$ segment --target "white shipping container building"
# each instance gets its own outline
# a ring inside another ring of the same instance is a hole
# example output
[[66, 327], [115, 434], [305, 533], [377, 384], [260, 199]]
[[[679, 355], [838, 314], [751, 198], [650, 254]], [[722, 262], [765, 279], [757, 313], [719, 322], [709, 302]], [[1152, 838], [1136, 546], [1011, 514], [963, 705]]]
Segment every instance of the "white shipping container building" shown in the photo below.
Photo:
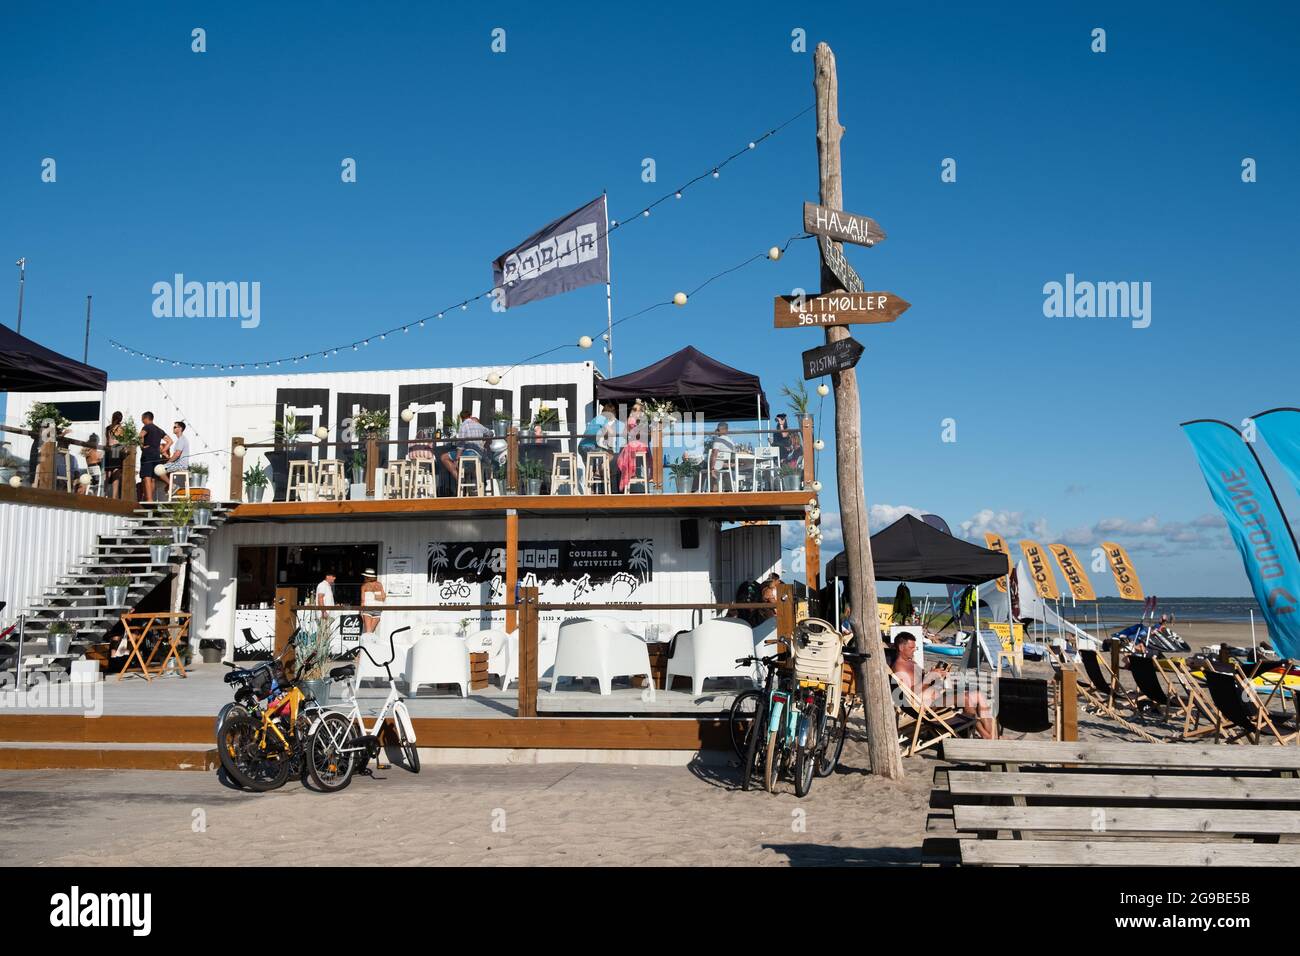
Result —
[[[578, 363], [521, 365], [508, 370], [488, 367], [240, 375], [110, 381], [105, 392], [10, 393], [5, 424], [22, 428], [32, 403], [55, 403], [73, 423], [69, 436], [83, 441], [94, 433], [102, 439], [113, 412], [119, 411], [139, 424], [142, 412], [153, 411], [156, 423], [170, 434], [173, 421], [186, 421], [192, 459], [209, 467], [208, 484], [220, 498], [229, 487], [231, 440], [237, 436], [252, 444], [273, 441], [275, 424], [292, 411], [305, 439], [323, 426], [330, 431], [330, 440], [323, 448], [328, 458], [344, 424], [360, 409], [389, 411], [393, 439], [413, 438], [419, 428], [442, 426], [445, 417], [474, 413], [488, 426], [497, 413], [514, 420], [531, 418], [541, 404], [558, 411], [557, 432], [580, 432], [593, 413], [596, 370], [590, 361]], [[27, 457], [30, 440], [8, 435], [16, 455]], [[246, 468], [265, 457], [262, 451], [251, 448], [241, 467]], [[401, 421], [401, 411], [409, 407], [416, 414], [410, 423]], [[488, 376], [500, 375], [499, 384], [489, 385]]]
[[[340, 456], [341, 425], [360, 409], [389, 411], [392, 440], [415, 438], [418, 429], [441, 426], [446, 418], [473, 412], [488, 426], [497, 417], [528, 421], [543, 404], [559, 413], [553, 433], [579, 433], [595, 412], [596, 368], [586, 363], [523, 365], [507, 370], [484, 367], [111, 381], [104, 393], [11, 394], [7, 424], [22, 427], [32, 401], [54, 402], [73, 421], [72, 438], [101, 437], [114, 410], [138, 420], [147, 409], [166, 431], [174, 420], [186, 421], [193, 462], [207, 463], [214, 499], [229, 498], [232, 441], [272, 442], [275, 423], [294, 413], [302, 436], [318, 457]], [[193, 559], [190, 604], [193, 637], [225, 639], [227, 657], [253, 639], [270, 639], [274, 587], [295, 587], [306, 602], [327, 566], [341, 570], [338, 603], [356, 603], [360, 569], [374, 565], [390, 595], [390, 605], [499, 603], [507, 600], [501, 568], [506, 521], [500, 511], [484, 516], [407, 513], [379, 517], [275, 515], [226, 523]], [[682, 515], [648, 502], [642, 513], [519, 513], [520, 584], [538, 583], [542, 603], [628, 603], [628, 609], [605, 613], [652, 626], [665, 639], [714, 612], [638, 609], [642, 603], [710, 603], [733, 600], [737, 584], [782, 568], [779, 524], [726, 528], [726, 514]], [[502, 625], [503, 612], [465, 612], [475, 628]], [[249, 468], [269, 451], [249, 448], [239, 467]], [[27, 522], [24, 539], [37, 548], [44, 532]], [[29, 596], [46, 583], [26, 574], [22, 586]], [[14, 452], [26, 456], [27, 440], [15, 439]], [[322, 426], [330, 433], [323, 443], [310, 437]], [[76, 560], [61, 548], [56, 565]], [[561, 613], [543, 614], [553, 627]], [[400, 416], [407, 407], [414, 413], [409, 423]], [[59, 521], [55, 509], [39, 509]]]

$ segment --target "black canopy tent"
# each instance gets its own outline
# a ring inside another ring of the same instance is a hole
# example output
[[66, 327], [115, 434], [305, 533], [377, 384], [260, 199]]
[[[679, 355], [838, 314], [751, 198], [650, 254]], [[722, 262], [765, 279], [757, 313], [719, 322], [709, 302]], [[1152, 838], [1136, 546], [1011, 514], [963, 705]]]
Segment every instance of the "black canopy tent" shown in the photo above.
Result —
[[[968, 585], [980, 584], [1007, 575], [1007, 560], [1005, 555], [962, 540], [938, 530], [909, 513], [870, 537], [876, 580], [922, 583]], [[848, 577], [847, 556], [842, 552], [827, 564], [826, 579]]]
[[67, 357], [27, 339], [8, 327], [0, 325], [0, 392], [79, 391], [102, 391], [107, 386], [107, 376], [105, 372]]
[[638, 399], [672, 400], [682, 414], [700, 415], [705, 421], [733, 421], [755, 417], [765, 420], [769, 415], [769, 408], [758, 377], [720, 363], [690, 346], [642, 369], [596, 383], [596, 397], [599, 402], [630, 403]]

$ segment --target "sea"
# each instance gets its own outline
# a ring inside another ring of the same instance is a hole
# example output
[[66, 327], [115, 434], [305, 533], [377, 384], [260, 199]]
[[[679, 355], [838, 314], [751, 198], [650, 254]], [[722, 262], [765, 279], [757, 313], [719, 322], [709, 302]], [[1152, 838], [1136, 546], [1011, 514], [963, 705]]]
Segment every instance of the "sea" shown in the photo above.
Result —
[[[1258, 623], [1263, 621], [1258, 602], [1252, 597], [1167, 597], [1159, 596], [1156, 610], [1156, 618], [1167, 614], [1175, 621], [1193, 622], [1200, 621], [1249, 623], [1251, 611]], [[1070, 620], [1092, 619], [1096, 616], [1095, 603], [1103, 622], [1125, 621], [1136, 624], [1144, 614], [1142, 602], [1126, 601], [1115, 598], [1102, 598], [1095, 602], [1085, 602], [1073, 607], [1069, 601], [1062, 601], [1060, 614]]]

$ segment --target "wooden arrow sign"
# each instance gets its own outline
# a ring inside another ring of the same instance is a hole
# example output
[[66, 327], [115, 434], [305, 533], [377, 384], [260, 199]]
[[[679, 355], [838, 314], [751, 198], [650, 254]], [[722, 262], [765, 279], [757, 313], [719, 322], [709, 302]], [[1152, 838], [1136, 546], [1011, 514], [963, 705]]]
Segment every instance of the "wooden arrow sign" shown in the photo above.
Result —
[[802, 353], [804, 368], [804, 378], [808, 380], [854, 368], [864, 351], [864, 346], [852, 338], [847, 337]]
[[818, 235], [818, 241], [821, 249], [823, 262], [839, 281], [844, 289], [852, 293], [861, 293], [866, 290], [860, 277], [848, 262], [844, 255], [842, 243], [836, 241], [825, 235]]
[[869, 217], [857, 215], [833, 209], [810, 202], [804, 202], [804, 230], [810, 233], [840, 241], [852, 243], [869, 247], [885, 239], [886, 235], [880, 225]]
[[774, 300], [774, 327], [781, 328], [821, 327], [836, 325], [888, 323], [895, 321], [911, 304], [890, 292], [841, 292], [802, 298], [789, 296], [777, 296]]

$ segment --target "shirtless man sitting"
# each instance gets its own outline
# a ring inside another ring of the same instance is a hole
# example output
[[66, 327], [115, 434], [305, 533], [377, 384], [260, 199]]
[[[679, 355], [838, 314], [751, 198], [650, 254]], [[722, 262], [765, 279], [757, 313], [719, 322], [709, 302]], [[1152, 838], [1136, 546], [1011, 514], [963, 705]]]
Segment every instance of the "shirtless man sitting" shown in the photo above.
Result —
[[[934, 702], [945, 694], [944, 680], [948, 673], [947, 664], [931, 669], [928, 675], [923, 676], [915, 661], [916, 637], [907, 631], [897, 635], [895, 645], [898, 651], [891, 669], [899, 682], [916, 694], [928, 706], [933, 706]], [[975, 689], [962, 689], [962, 713], [975, 719], [975, 728], [981, 738], [994, 739], [993, 717], [987, 700], [981, 692]]]

